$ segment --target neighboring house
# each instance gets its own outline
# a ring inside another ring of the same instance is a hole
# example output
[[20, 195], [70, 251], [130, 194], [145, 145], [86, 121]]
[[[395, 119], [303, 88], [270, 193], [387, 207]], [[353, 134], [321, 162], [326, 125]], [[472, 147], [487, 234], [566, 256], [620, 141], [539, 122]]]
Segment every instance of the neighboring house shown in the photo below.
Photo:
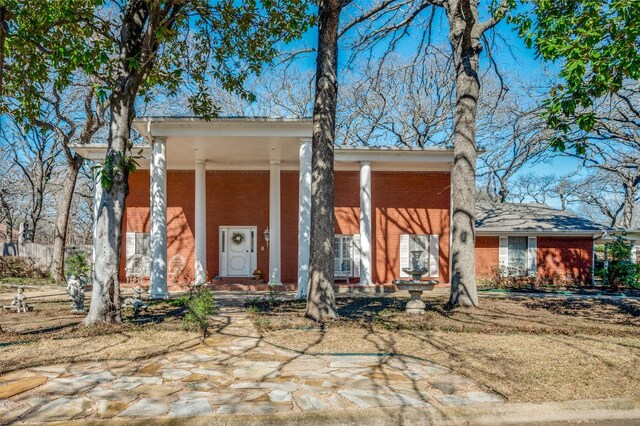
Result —
[[[152, 295], [161, 296], [167, 291], [168, 271], [177, 256], [185, 259], [187, 266], [182, 281], [205, 282], [217, 277], [246, 282], [257, 268], [263, 272], [268, 282], [298, 284], [308, 280], [311, 180], [311, 146], [312, 124], [310, 119], [252, 118], [224, 118], [207, 121], [195, 118], [142, 118], [133, 123], [150, 145], [141, 147], [140, 169], [131, 175], [123, 231], [127, 234], [123, 252], [122, 282], [131, 270], [140, 269], [151, 276]], [[404, 276], [402, 268], [409, 267], [410, 250], [423, 250], [422, 260], [430, 269], [429, 277], [448, 284], [450, 275], [450, 176], [454, 150], [442, 148], [340, 147], [335, 148], [335, 259], [336, 277], [363, 284], [389, 283]], [[478, 227], [478, 268], [481, 275], [498, 265], [500, 237], [508, 237], [502, 243], [511, 248], [512, 262], [529, 264], [528, 256], [537, 244], [536, 271], [555, 269], [566, 275], [568, 268], [559, 266], [580, 261], [572, 276], [588, 279], [593, 237], [596, 229], [559, 235], [555, 228], [518, 230], [513, 236], [526, 237], [508, 241], [514, 228], [491, 230], [490, 214]], [[75, 147], [81, 155], [96, 160], [104, 159], [105, 145], [86, 145]]]
[[594, 239], [602, 236], [606, 228], [587, 219], [581, 218], [571, 212], [555, 209], [543, 204], [495, 204], [479, 202], [476, 208], [476, 272], [479, 277], [488, 277], [496, 274], [501, 267], [501, 273], [535, 276], [554, 282], [590, 282], [592, 278], [593, 254]]

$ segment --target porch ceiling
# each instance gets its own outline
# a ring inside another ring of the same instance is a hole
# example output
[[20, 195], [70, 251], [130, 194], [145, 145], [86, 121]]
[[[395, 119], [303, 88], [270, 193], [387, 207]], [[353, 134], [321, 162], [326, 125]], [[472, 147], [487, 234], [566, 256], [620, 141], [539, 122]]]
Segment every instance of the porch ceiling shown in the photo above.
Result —
[[298, 169], [300, 140], [311, 138], [311, 119], [261, 118], [224, 118], [207, 121], [200, 118], [156, 118], [150, 117], [134, 121], [134, 126], [150, 144], [152, 137], [165, 137], [167, 141], [167, 169], [193, 169], [196, 160], [206, 160], [208, 169], [268, 169], [271, 161], [279, 161], [282, 169]]

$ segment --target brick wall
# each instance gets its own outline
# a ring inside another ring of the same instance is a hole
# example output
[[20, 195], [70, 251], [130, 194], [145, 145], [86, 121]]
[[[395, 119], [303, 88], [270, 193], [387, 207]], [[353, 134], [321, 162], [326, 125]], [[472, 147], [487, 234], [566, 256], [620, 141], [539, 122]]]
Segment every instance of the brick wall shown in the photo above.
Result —
[[488, 278], [494, 275], [499, 265], [499, 237], [495, 236], [478, 236], [476, 239], [476, 246], [475, 250], [476, 258], [476, 273], [479, 278]]
[[[373, 280], [379, 283], [387, 283], [399, 277], [399, 240], [401, 234], [436, 234], [440, 236], [439, 281], [449, 282], [449, 174], [445, 172], [377, 172], [372, 173], [373, 251]], [[258, 240], [257, 265], [264, 273], [268, 272], [268, 251], [262, 235], [269, 222], [269, 171], [207, 171], [207, 269], [210, 278], [219, 274], [219, 246], [218, 235], [220, 226], [256, 226]], [[167, 172], [168, 259], [180, 252], [187, 260], [187, 275], [193, 278], [194, 248], [194, 209], [195, 175], [193, 171], [171, 171]], [[538, 237], [538, 275], [555, 279], [565, 279], [569, 276], [583, 282], [591, 280], [592, 239], [588, 238]], [[294, 284], [297, 280], [298, 171], [283, 171], [281, 175], [282, 251], [282, 281]], [[336, 234], [359, 234], [359, 172], [335, 172], [335, 206]], [[131, 175], [130, 188], [123, 227], [127, 232], [149, 232], [150, 223], [149, 206], [149, 171], [140, 170]], [[498, 265], [498, 237], [480, 237], [476, 241], [476, 272], [479, 277], [489, 277]], [[125, 280], [124, 261], [121, 265], [121, 279]], [[122, 255], [124, 260], [125, 249], [123, 244]]]
[[538, 275], [550, 279], [557, 282], [567, 280], [577, 280], [582, 283], [591, 282], [591, 270], [593, 251], [593, 239], [589, 237], [575, 237], [571, 238], [565, 237], [537, 237], [537, 247]]
[[[375, 242], [372, 257], [374, 267], [373, 276], [375, 282], [386, 283], [399, 277], [399, 234], [439, 234], [440, 240], [439, 281], [448, 283], [449, 252], [449, 174], [444, 172], [373, 172], [372, 176], [372, 209], [374, 216], [372, 238]], [[269, 187], [269, 171], [207, 171], [207, 269], [210, 278], [219, 273], [219, 226], [257, 226], [258, 247], [257, 266], [264, 272], [268, 272], [268, 251], [262, 235], [268, 225]], [[168, 259], [180, 252], [187, 260], [187, 275], [193, 278], [194, 248], [194, 209], [195, 175], [193, 171], [180, 171], [168, 170], [167, 175]], [[281, 211], [282, 215], [281, 236], [282, 282], [293, 283], [297, 282], [298, 171], [282, 171], [281, 176]], [[335, 172], [335, 208], [336, 234], [359, 234], [359, 172]], [[149, 200], [149, 170], [139, 170], [130, 176], [130, 190], [123, 227], [126, 232], [149, 232], [150, 219]], [[121, 279], [125, 279], [124, 262], [122, 262]], [[125, 250], [123, 246], [122, 255], [124, 260]]]
[[439, 275], [436, 279], [444, 283], [449, 282], [449, 255], [450, 181], [448, 172], [372, 172], [372, 209], [374, 213], [372, 236], [376, 248], [373, 255], [374, 273], [374, 282], [387, 283], [398, 278], [400, 273], [399, 252], [400, 234], [435, 234], [439, 236]]
[[[537, 254], [538, 276], [556, 282], [568, 280], [577, 280], [582, 283], [590, 282], [591, 278], [592, 248], [592, 237], [547, 237], [537, 236]], [[493, 275], [499, 264], [499, 237], [476, 237], [476, 273], [478, 277], [489, 277]]]

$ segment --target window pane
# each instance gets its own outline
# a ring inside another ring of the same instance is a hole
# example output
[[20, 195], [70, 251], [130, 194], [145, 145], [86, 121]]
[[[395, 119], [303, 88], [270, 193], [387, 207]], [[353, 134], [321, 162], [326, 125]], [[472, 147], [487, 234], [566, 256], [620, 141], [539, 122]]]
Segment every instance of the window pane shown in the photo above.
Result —
[[424, 267], [426, 261], [428, 256], [428, 249], [427, 245], [428, 237], [425, 235], [409, 235], [409, 266], [412, 267], [411, 263], [413, 258], [411, 251], [417, 250], [422, 251], [420, 258], [420, 266]]
[[136, 233], [135, 238], [136, 238], [135, 253], [144, 256], [150, 256], [150, 233]]
[[508, 266], [511, 274], [524, 274], [526, 271], [527, 249], [527, 237], [508, 237]]

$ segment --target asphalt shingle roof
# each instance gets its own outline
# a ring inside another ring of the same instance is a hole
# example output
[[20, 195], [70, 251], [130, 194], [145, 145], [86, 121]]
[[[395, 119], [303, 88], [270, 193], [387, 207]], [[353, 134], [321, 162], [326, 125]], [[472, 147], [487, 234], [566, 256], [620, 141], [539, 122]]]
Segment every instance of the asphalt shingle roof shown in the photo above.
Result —
[[510, 231], [517, 232], [522, 231], [555, 232], [595, 232], [604, 231], [609, 228], [587, 219], [582, 218], [571, 212], [556, 209], [544, 204], [522, 203], [507, 203], [497, 204], [480, 201], [476, 203], [476, 229], [485, 232], [490, 231], [503, 232]]

